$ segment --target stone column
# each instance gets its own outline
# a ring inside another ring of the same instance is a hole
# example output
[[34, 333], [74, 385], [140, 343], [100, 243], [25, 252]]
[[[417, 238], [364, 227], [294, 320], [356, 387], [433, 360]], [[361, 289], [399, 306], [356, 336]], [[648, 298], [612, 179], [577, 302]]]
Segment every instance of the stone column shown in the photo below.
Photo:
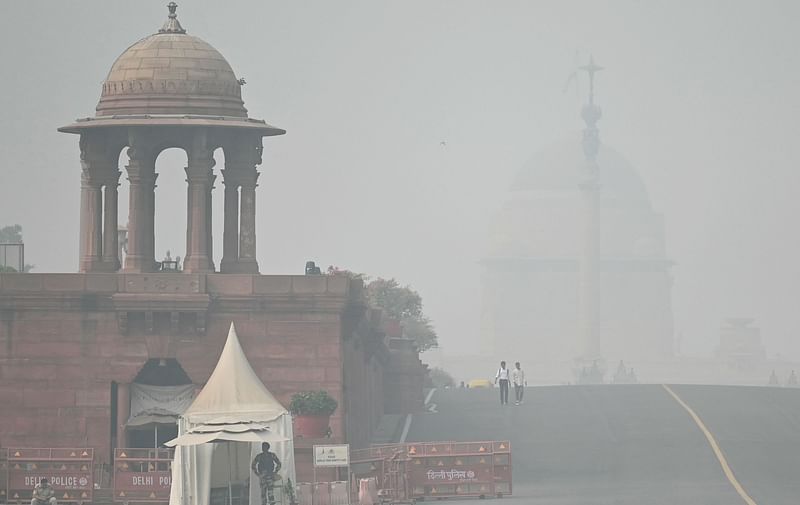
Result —
[[220, 270], [224, 273], [235, 272], [238, 264], [239, 252], [238, 246], [239, 234], [239, 194], [238, 192], [239, 184], [230, 168], [222, 170], [224, 178], [223, 183], [225, 187], [224, 194], [224, 220], [223, 243], [223, 257], [220, 264]]
[[213, 263], [209, 255], [211, 206], [211, 189], [214, 181], [213, 168], [215, 164], [212, 151], [202, 146], [194, 146], [188, 153], [188, 165], [186, 169], [188, 187], [187, 192], [187, 246], [183, 269], [187, 272], [208, 272], [213, 271]]
[[125, 260], [124, 272], [150, 272], [155, 270], [154, 237], [154, 192], [156, 179], [154, 158], [143, 152], [141, 148], [129, 147], [127, 151], [129, 162], [126, 168], [130, 184], [129, 195], [128, 253]]
[[256, 230], [255, 226], [256, 214], [256, 193], [257, 181], [259, 174], [253, 166], [244, 175], [241, 184], [240, 221], [239, 246], [239, 271], [245, 273], [250, 273], [255, 274], [259, 273], [259, 269], [256, 257]]
[[102, 254], [102, 196], [100, 183], [92, 173], [91, 168], [85, 166], [81, 178], [81, 192], [80, 237], [80, 260], [79, 271], [84, 272], [96, 271], [100, 265]]
[[118, 222], [118, 182], [121, 172], [115, 169], [107, 180], [105, 184], [104, 217], [103, 244], [103, 262], [106, 269], [113, 272], [118, 271], [120, 267], [119, 259]]
[[124, 383], [118, 383], [117, 388], [117, 432], [116, 448], [127, 448], [126, 425], [130, 413], [130, 384]]

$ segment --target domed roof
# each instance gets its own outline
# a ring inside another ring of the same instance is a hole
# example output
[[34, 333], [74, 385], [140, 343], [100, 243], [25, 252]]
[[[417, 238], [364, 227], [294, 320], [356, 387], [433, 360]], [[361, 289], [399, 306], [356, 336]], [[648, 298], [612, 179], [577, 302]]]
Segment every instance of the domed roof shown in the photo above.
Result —
[[[587, 179], [585, 156], [581, 144], [580, 134], [575, 134], [560, 142], [553, 144], [539, 152], [518, 171], [511, 186], [511, 191], [554, 192], [575, 193], [579, 185]], [[601, 144], [597, 155], [598, 177], [601, 198], [626, 201], [632, 203], [637, 202], [649, 206], [650, 202], [645, 184], [635, 169], [620, 153], [605, 145]]]
[[101, 97], [96, 109], [96, 116], [181, 114], [238, 117], [248, 117], [241, 96], [241, 86], [227, 60], [208, 43], [195, 36], [188, 35], [178, 21], [175, 12], [177, 5], [171, 1], [169, 18], [160, 31], [143, 39], [131, 46], [117, 58], [103, 84]]

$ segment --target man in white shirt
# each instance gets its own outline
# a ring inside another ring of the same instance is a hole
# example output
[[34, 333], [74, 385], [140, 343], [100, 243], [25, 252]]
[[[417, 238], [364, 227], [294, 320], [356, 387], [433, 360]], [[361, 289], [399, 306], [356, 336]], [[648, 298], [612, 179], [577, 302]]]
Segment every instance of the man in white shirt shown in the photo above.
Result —
[[515, 399], [516, 397], [515, 405], [519, 405], [523, 403], [524, 388], [525, 382], [525, 377], [524, 372], [521, 368], [520, 362], [515, 362], [515, 369], [511, 371], [511, 381], [514, 386], [515, 392]]
[[501, 360], [500, 367], [495, 378], [495, 383], [497, 384], [499, 380], [500, 392], [500, 397], [501, 405], [508, 405], [509, 375], [509, 371], [506, 367], [506, 362]]

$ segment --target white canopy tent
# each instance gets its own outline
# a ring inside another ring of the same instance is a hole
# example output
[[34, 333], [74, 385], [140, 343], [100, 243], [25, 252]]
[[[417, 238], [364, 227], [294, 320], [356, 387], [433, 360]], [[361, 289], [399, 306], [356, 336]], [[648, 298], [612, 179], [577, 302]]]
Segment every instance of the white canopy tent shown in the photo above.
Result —
[[[235, 328], [232, 323], [228, 337], [217, 364], [206, 385], [179, 420], [179, 436], [166, 444], [177, 447], [173, 461], [170, 505], [209, 505], [212, 487], [233, 481], [242, 482], [250, 477], [250, 504], [260, 504], [260, 491], [258, 478], [250, 472], [250, 462], [261, 449], [261, 442], [268, 442], [283, 464], [280, 474], [285, 482], [289, 479], [295, 484], [295, 476], [292, 423], [290, 414], [267, 389], [252, 369], [239, 342]], [[235, 455], [231, 456], [232, 447]]]

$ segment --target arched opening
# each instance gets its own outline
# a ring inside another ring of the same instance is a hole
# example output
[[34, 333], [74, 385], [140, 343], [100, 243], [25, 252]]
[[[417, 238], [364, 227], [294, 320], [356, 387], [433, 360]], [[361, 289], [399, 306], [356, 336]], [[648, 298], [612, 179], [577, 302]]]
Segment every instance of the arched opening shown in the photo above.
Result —
[[190, 404], [194, 397], [195, 388], [190, 379], [176, 359], [151, 359], [146, 362], [130, 385], [129, 396], [130, 404], [128, 420], [121, 420], [126, 425], [126, 444], [128, 448], [153, 448], [162, 447], [165, 442], [176, 437], [178, 433], [177, 419]]
[[[223, 148], [217, 148], [214, 152], [213, 156], [215, 161], [214, 173], [216, 177], [212, 194], [212, 203], [211, 207], [212, 211], [212, 228], [213, 232], [212, 236], [213, 252], [212, 263], [215, 257], [221, 261], [223, 254], [224, 207], [224, 189], [223, 178], [221, 171], [225, 166], [225, 158]], [[219, 267], [219, 261], [215, 264]]]
[[119, 152], [117, 168], [121, 173], [119, 180], [118, 195], [118, 253], [120, 264], [120, 268], [123, 268], [125, 264], [125, 257], [127, 253], [127, 236], [129, 217], [129, 185], [127, 172], [126, 168], [129, 161], [127, 154], [127, 147], [123, 147]]
[[155, 170], [158, 175], [155, 192], [155, 260], [159, 262], [164, 261], [169, 255], [171, 262], [180, 257], [181, 261], [186, 255], [187, 225], [187, 188], [185, 167], [187, 166], [188, 158], [186, 152], [179, 148], [168, 148], [159, 153], [155, 162]]

